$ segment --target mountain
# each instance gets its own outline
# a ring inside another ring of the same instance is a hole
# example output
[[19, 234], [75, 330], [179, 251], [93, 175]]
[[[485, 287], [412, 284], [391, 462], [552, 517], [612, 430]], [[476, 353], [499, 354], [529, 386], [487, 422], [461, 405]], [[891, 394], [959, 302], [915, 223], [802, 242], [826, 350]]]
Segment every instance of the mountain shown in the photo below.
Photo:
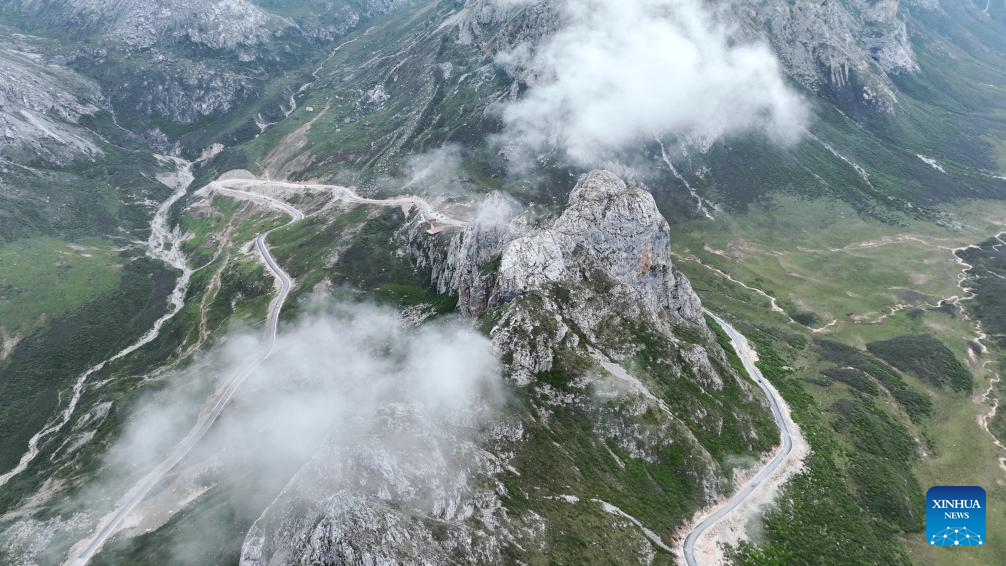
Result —
[[[0, 5], [0, 129], [0, 393], [11, 401], [0, 413], [0, 556], [11, 564], [93, 563], [264, 564], [687, 562], [746, 564], [935, 563], [945, 558], [920, 543], [925, 488], [946, 482], [987, 486], [993, 503], [1002, 458], [996, 287], [1006, 184], [1006, 4], [966, 0], [621, 0], [171, 0], [17, 0]], [[989, 557], [1006, 553], [990, 533]]]
[[[404, 430], [406, 446], [421, 447], [422, 459], [394, 444], [345, 439], [318, 452], [255, 523], [241, 550], [242, 564], [277, 564], [307, 561], [411, 561], [475, 563], [543, 559], [556, 530], [580, 530], [589, 516], [592, 529], [621, 529], [622, 518], [590, 504], [571, 518], [561, 504], [517, 503], [531, 493], [550, 493], [585, 502], [596, 496], [621, 509], [645, 508], [641, 493], [620, 486], [629, 480], [625, 459], [635, 460], [651, 477], [640, 484], [664, 502], [645, 517], [648, 524], [673, 524], [689, 502], [714, 500], [729, 466], [727, 457], [763, 448], [773, 434], [751, 383], [737, 374], [705, 320], [699, 300], [667, 255], [669, 230], [648, 192], [628, 187], [612, 173], [596, 171], [583, 176], [571, 193], [568, 207], [551, 225], [529, 230], [523, 217], [508, 217], [504, 203], [490, 197], [477, 222], [460, 233], [431, 244], [420, 224], [405, 228], [420, 265], [430, 264], [432, 275], [467, 302], [469, 313], [489, 312], [496, 322], [490, 335], [511, 383], [514, 406], [473, 445], [469, 431], [449, 424], [444, 429], [408, 412], [386, 419], [378, 437]], [[631, 559], [647, 539], [626, 532], [625, 547], [606, 550], [613, 560]], [[669, 468], [689, 480], [674, 490], [661, 470]], [[355, 494], [353, 478], [366, 478], [368, 490]], [[713, 447], [708, 438], [728, 436], [733, 444]], [[458, 477], [449, 461], [465, 460], [464, 473]], [[470, 416], [438, 415], [450, 422], [467, 422]], [[497, 271], [484, 267], [499, 256]], [[642, 349], [633, 336], [646, 337]]]

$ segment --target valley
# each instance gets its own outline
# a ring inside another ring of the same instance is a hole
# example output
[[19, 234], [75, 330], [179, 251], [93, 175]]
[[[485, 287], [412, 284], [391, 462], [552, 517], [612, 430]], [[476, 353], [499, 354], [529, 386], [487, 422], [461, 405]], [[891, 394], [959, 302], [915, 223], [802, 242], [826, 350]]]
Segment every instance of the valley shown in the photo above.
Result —
[[[495, 564], [604, 563], [685, 564], [981, 564], [1006, 561], [998, 526], [1006, 519], [1006, 414], [1002, 411], [1006, 208], [1002, 147], [1006, 136], [1006, 7], [971, 0], [725, 1], [721, 11], [700, 0], [608, 1], [561, 0], [170, 1], [160, 12], [139, 1], [13, 1], [0, 8], [0, 173], [0, 397], [0, 562], [22, 565], [382, 563]], [[979, 485], [988, 492], [988, 544], [976, 555], [931, 548], [925, 540], [925, 490], [932, 485]]]
[[[275, 279], [278, 291], [268, 310], [266, 325], [265, 350], [231, 378], [224, 383], [223, 390], [218, 397], [207, 400], [207, 410], [201, 414], [195, 426], [164, 461], [142, 478], [140, 482], [129, 490], [113, 512], [99, 522], [99, 531], [71, 548], [69, 564], [87, 564], [101, 548], [105, 541], [115, 533], [133, 510], [146, 496], [200, 441], [221, 415], [248, 376], [260, 366], [261, 362], [270, 356], [275, 345], [280, 311], [283, 307], [293, 285], [289, 277], [276, 262], [269, 251], [266, 240], [271, 230], [256, 236], [254, 240], [255, 247], [262, 261]], [[295, 208], [270, 198], [266, 203], [290, 215], [290, 223], [304, 220], [304, 214]], [[179, 280], [187, 284], [191, 272], [184, 271]], [[183, 269], [187, 270], [184, 256], [180, 256]], [[244, 192], [239, 197], [257, 197]], [[154, 234], [158, 234], [155, 217]], [[170, 207], [170, 200], [161, 207]], [[175, 247], [180, 253], [181, 245]]]

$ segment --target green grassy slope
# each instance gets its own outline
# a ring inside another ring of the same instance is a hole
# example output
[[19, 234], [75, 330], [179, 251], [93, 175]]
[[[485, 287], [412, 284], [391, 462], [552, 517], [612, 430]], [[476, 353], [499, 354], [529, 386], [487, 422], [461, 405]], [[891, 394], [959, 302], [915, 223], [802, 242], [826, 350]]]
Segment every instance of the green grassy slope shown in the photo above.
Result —
[[[983, 355], [973, 346], [977, 329], [960, 308], [938, 304], [941, 299], [963, 294], [957, 283], [962, 268], [952, 250], [1000, 231], [1004, 206], [1001, 202], [960, 203], [940, 209], [957, 229], [921, 220], [904, 220], [900, 227], [856, 214], [848, 205], [825, 200], [808, 201], [777, 195], [768, 206], [753, 206], [747, 214], [724, 215], [715, 222], [680, 223], [674, 243], [679, 263], [709, 308], [739, 318], [738, 327], [757, 342], [763, 369], [790, 404], [813, 449], [806, 471], [786, 486], [776, 508], [766, 513], [763, 534], [735, 551], [738, 564], [902, 563], [948, 564], [949, 557], [929, 549], [920, 530], [924, 527], [922, 493], [932, 485], [984, 485], [991, 495], [1000, 475], [999, 450], [977, 420], [990, 406], [970, 390], [984, 391], [995, 377], [998, 347]], [[1006, 555], [1006, 545], [991, 545], [981, 555], [960, 558], [975, 564]], [[730, 281], [714, 268], [774, 297], [785, 313], [773, 313], [766, 297]], [[817, 315], [810, 327], [795, 320], [808, 311]], [[982, 299], [962, 304], [969, 310], [982, 308]], [[968, 258], [980, 262], [973, 247]]]

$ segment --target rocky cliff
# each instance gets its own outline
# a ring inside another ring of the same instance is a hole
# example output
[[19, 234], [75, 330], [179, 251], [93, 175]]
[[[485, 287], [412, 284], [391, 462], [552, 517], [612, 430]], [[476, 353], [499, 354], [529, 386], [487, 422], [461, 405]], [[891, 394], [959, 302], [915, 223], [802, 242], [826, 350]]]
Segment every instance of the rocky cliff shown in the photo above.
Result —
[[608, 171], [594, 171], [582, 176], [570, 194], [566, 209], [554, 221], [536, 222], [519, 213], [516, 207], [496, 192], [484, 201], [474, 221], [461, 233], [453, 237], [447, 246], [437, 246], [421, 236], [423, 225], [414, 223], [406, 237], [420, 266], [430, 266], [439, 291], [459, 294], [459, 311], [469, 316], [478, 316], [487, 310], [533, 292], [545, 292], [554, 287], [584, 286], [595, 290], [596, 299], [610, 301], [613, 308], [627, 308], [626, 314], [649, 321], [666, 330], [677, 323], [704, 326], [701, 304], [687, 280], [672, 265], [669, 246], [670, 230], [650, 194], [642, 189], [628, 187], [622, 179]]
[[608, 171], [593, 171], [581, 177], [570, 194], [567, 209], [553, 221], [540, 224], [519, 213], [517, 207], [500, 194], [494, 192], [483, 202], [475, 219], [463, 232], [453, 237], [447, 246], [439, 246], [420, 236], [425, 228], [422, 224], [413, 224], [406, 236], [419, 265], [432, 267], [435, 284], [441, 292], [459, 293], [459, 310], [470, 317], [531, 292], [547, 290], [550, 284], [567, 283], [612, 287], [611, 295], [635, 301], [632, 313], [662, 324], [682, 322], [697, 324], [702, 322], [701, 304], [686, 280], [672, 267], [669, 244], [669, 226], [657, 209], [652, 196], [643, 189], [628, 187], [623, 180]]
[[[505, 488], [495, 479], [506, 462], [478, 445], [467, 428], [480, 406], [459, 413], [432, 415], [412, 403], [394, 403], [381, 408], [373, 424], [362, 430], [341, 431], [302, 468], [249, 531], [242, 549], [240, 566], [303, 564], [489, 564], [501, 562], [502, 546], [515, 538], [509, 531], [515, 529], [500, 500]], [[521, 429], [498, 426], [482, 439], [487, 441], [505, 439], [507, 435], [520, 435]]]
[[[598, 345], [615, 346], [605, 356], [616, 360], [633, 355], [614, 344], [631, 341], [623, 325], [642, 325], [682, 346], [673, 336], [675, 328], [689, 328], [704, 342], [712, 336], [704, 320], [701, 303], [687, 279], [673, 267], [670, 254], [670, 230], [650, 194], [641, 188], [629, 188], [622, 179], [608, 171], [593, 171], [582, 176], [570, 194], [567, 208], [554, 220], [534, 223], [497, 195], [487, 199], [475, 221], [444, 246], [430, 245], [427, 238], [418, 237], [420, 225], [413, 225], [407, 234], [411, 252], [420, 266], [428, 266], [440, 291], [459, 295], [459, 311], [469, 316], [479, 316], [494, 308], [498, 320], [491, 334], [516, 383], [527, 384], [537, 375], [553, 369], [557, 349], [572, 348], [589, 358], [598, 359]], [[712, 367], [709, 355], [725, 363], [723, 351], [716, 346], [708, 352], [686, 347], [689, 370], [697, 380], [715, 389], [722, 387], [722, 378]]]
[[[819, 93], [836, 92], [853, 101], [884, 110], [891, 110], [898, 99], [887, 75], [916, 72], [918, 68], [898, 0], [847, 0], [826, 2], [777, 0], [736, 1], [724, 0], [721, 15], [728, 24], [735, 27], [738, 39], [770, 42], [794, 80]], [[560, 3], [542, 0], [522, 2], [501, 2], [497, 0], [468, 0], [456, 19], [459, 42], [478, 45], [489, 58], [514, 49], [532, 48], [561, 25], [564, 17]], [[520, 67], [509, 67], [511, 74], [523, 80], [528, 78]], [[931, 2], [915, 2], [920, 7], [935, 8]]]
[[76, 158], [99, 154], [100, 150], [92, 134], [78, 125], [82, 117], [95, 113], [106, 103], [96, 83], [52, 61], [45, 53], [49, 45], [43, 39], [12, 33], [0, 39], [0, 157], [26, 162], [41, 161], [63, 166]]
[[73, 35], [98, 33], [107, 42], [118, 44], [134, 50], [148, 49], [160, 44], [184, 40], [213, 49], [236, 49], [265, 42], [284, 28], [292, 26], [291, 22], [272, 14], [245, 0], [214, 0], [209, 2], [196, 0], [170, 0], [158, 3], [158, 9], [151, 9], [151, 3], [140, 0], [119, 0], [111, 2], [98, 0], [23, 0], [13, 3], [6, 9], [30, 20], [37, 26], [63, 29]]
[[908, 35], [904, 17], [900, 10], [900, 0], [845, 0], [841, 2], [759, 0], [733, 3], [733, 10], [751, 38], [767, 38], [793, 78], [818, 93], [830, 93], [844, 100], [890, 111], [897, 102], [897, 96], [889, 76], [919, 71]]

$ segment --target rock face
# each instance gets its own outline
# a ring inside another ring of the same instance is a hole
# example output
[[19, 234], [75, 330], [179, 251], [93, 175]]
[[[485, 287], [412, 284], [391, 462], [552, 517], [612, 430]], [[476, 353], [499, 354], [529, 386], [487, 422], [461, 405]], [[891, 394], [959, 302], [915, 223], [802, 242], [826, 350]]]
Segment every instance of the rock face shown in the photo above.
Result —
[[89, 132], [78, 126], [81, 118], [97, 112], [105, 103], [97, 84], [65, 68], [49, 62], [43, 52], [46, 46], [44, 40], [16, 34], [0, 39], [0, 157], [28, 162], [39, 160], [59, 165], [63, 165], [77, 158], [100, 154], [100, 150]]
[[[842, 0], [823, 2], [799, 0], [727, 0], [729, 8], [722, 11], [744, 40], [768, 41], [772, 45], [791, 77], [817, 92], [834, 91], [853, 101], [886, 111], [896, 105], [896, 95], [888, 75], [915, 72], [918, 68], [908, 35], [899, 0]], [[459, 42], [480, 46], [488, 57], [517, 48], [532, 48], [562, 24], [561, 3], [544, 0], [510, 3], [493, 0], [467, 0], [461, 13], [456, 18]], [[507, 66], [508, 60], [501, 63], [510, 75], [523, 80], [529, 79], [524, 69]], [[931, 7], [928, 2], [915, 2], [922, 7]]]
[[558, 27], [562, 21], [554, 3], [546, 1], [515, 3], [510, 4], [496, 0], [465, 0], [463, 8], [456, 18], [458, 29], [459, 39], [462, 43], [480, 46], [485, 53], [490, 56], [525, 43], [533, 46]]
[[703, 325], [701, 302], [692, 290], [688, 281], [673, 268], [670, 255], [670, 230], [650, 194], [642, 189], [630, 188], [615, 174], [605, 171], [593, 171], [582, 176], [570, 195], [567, 208], [553, 223], [533, 227], [527, 219], [516, 215], [516, 208], [498, 194], [491, 195], [482, 205], [476, 218], [464, 231], [452, 238], [444, 253], [422, 236], [422, 225], [413, 225], [406, 238], [419, 265], [432, 268], [435, 283], [441, 292], [459, 293], [459, 311], [471, 317], [528, 293], [546, 290], [550, 284], [579, 285], [608, 289], [607, 294], [625, 302], [631, 314], [665, 326], [680, 323]]
[[567, 208], [551, 227], [512, 242], [503, 253], [501, 271], [501, 297], [508, 299], [543, 287], [549, 283], [570, 280], [582, 285], [613, 284], [612, 291], [637, 304], [630, 315], [641, 316], [654, 321], [703, 324], [701, 303], [684, 277], [673, 268], [670, 256], [669, 226], [658, 210], [652, 196], [642, 189], [627, 187], [624, 181], [608, 171], [594, 171], [582, 176], [570, 196]]
[[908, 35], [905, 22], [899, 11], [900, 0], [846, 0], [839, 2], [789, 2], [781, 0], [760, 0], [753, 2], [735, 2], [735, 9], [751, 37], [767, 37], [792, 77], [818, 93], [828, 90], [848, 100], [883, 110], [892, 110], [897, 101], [896, 92], [887, 75], [917, 72], [918, 68]]
[[253, 524], [242, 547], [241, 566], [304, 564], [366, 565], [371, 564], [485, 564], [500, 563], [502, 546], [514, 538], [508, 531], [512, 526], [499, 497], [503, 489], [491, 479], [502, 471], [502, 461], [476, 444], [466, 431], [464, 414], [430, 416], [417, 407], [401, 403], [382, 408], [374, 424], [362, 430], [341, 433], [300, 470], [269, 509]]
[[515, 219], [518, 209], [515, 205], [499, 193], [492, 193], [482, 203], [474, 221], [460, 234], [450, 239], [446, 244], [426, 236], [426, 226], [420, 222], [409, 224], [402, 235], [402, 244], [407, 246], [420, 267], [430, 267], [433, 273], [433, 282], [441, 294], [457, 293], [459, 298], [458, 309], [464, 315], [474, 317], [502, 303], [496, 269], [490, 269], [493, 263], [498, 261], [504, 247], [520, 235], [524, 228], [521, 221]]
[[[492, 195], [483, 203], [475, 220], [446, 244], [430, 243], [420, 222], [412, 224], [403, 237], [418, 265], [430, 268], [439, 292], [457, 294], [459, 312], [472, 317], [527, 296], [534, 296], [516, 308], [507, 308], [492, 335], [496, 348], [508, 363], [511, 378], [518, 383], [528, 384], [537, 374], [552, 369], [555, 349], [561, 346], [579, 347], [580, 336], [599, 343], [598, 330], [608, 323], [629, 319], [639, 321], [668, 335], [678, 325], [694, 326], [702, 335], [711, 335], [703, 318], [701, 302], [687, 279], [671, 265], [669, 227], [648, 191], [630, 187], [612, 172], [596, 170], [582, 176], [571, 193], [567, 208], [556, 220], [535, 226], [499, 195]], [[531, 304], [537, 305], [530, 313], [525, 309]]]
[[6, 10], [30, 19], [35, 25], [64, 29], [74, 34], [99, 33], [106, 40], [132, 50], [148, 49], [157, 45], [185, 40], [207, 48], [232, 50], [263, 43], [285, 28], [294, 25], [290, 21], [270, 13], [246, 0], [170, 0], [158, 3], [158, 9], [151, 9], [151, 4], [143, 0], [121, 0], [110, 2], [99, 0], [20, 0], [12, 3]]
[[[708, 336], [701, 303], [687, 279], [674, 269], [670, 255], [668, 223], [660, 214], [651, 195], [642, 189], [628, 187], [618, 176], [606, 171], [593, 171], [582, 176], [571, 193], [566, 210], [550, 225], [532, 229], [510, 242], [502, 250], [496, 289], [488, 294], [503, 303], [532, 295], [534, 300], [522, 302], [518, 308], [508, 309], [492, 334], [496, 347], [509, 362], [511, 377], [519, 383], [529, 382], [538, 374], [552, 369], [556, 347], [581, 348], [583, 339], [592, 344], [604, 343], [602, 332], [627, 320], [637, 321], [668, 336], [676, 325], [689, 326]], [[534, 321], [539, 313], [549, 324]], [[531, 313], [524, 309], [533, 303]]]

